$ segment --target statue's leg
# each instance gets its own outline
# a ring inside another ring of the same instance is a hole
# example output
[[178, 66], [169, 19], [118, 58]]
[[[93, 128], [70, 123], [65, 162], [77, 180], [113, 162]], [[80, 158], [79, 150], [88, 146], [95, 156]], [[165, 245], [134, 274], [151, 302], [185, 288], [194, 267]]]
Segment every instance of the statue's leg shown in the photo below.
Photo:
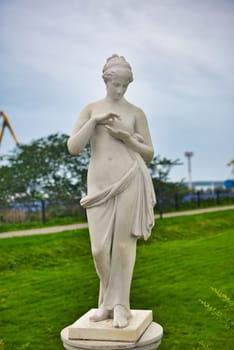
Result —
[[113, 239], [111, 251], [111, 256], [108, 286], [105, 293], [104, 304], [108, 308], [112, 308], [114, 316], [114, 326], [122, 328], [127, 327], [130, 314], [129, 297], [130, 299], [130, 289], [136, 254], [136, 243], [137, 239], [131, 234], [133, 220], [135, 200], [135, 194], [137, 190], [137, 184], [133, 181], [127, 189], [116, 197], [115, 224], [113, 230]]
[[110, 268], [111, 260], [110, 262], [112, 241], [113, 228], [113, 224], [115, 220], [115, 199], [113, 199], [100, 206], [88, 209], [87, 212], [91, 244], [92, 253], [96, 270], [100, 280], [99, 304], [99, 308], [95, 314], [91, 318], [92, 321], [100, 321], [105, 319], [110, 318], [112, 311], [104, 305], [103, 306], [104, 298], [109, 282]]

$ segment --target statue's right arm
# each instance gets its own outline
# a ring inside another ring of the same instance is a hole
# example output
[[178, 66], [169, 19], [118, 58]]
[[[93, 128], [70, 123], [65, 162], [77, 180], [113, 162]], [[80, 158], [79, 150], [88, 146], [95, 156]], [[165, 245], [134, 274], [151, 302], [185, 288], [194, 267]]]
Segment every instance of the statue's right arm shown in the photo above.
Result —
[[73, 155], [77, 155], [82, 151], [89, 141], [92, 135], [96, 125], [95, 119], [91, 117], [91, 106], [89, 105], [82, 110], [78, 119], [75, 124], [74, 128], [68, 140], [67, 144], [69, 152]]

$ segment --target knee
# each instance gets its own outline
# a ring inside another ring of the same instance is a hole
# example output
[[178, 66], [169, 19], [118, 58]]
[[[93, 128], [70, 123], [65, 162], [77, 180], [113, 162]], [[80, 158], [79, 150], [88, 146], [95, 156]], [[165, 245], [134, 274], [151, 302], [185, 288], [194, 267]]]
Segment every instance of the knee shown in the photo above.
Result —
[[106, 258], [106, 251], [102, 248], [92, 248], [92, 254], [95, 261], [100, 262], [105, 260]]
[[132, 255], [131, 249], [130, 249], [128, 245], [123, 243], [119, 243], [116, 248], [117, 248], [118, 254], [120, 258], [124, 260], [129, 259], [130, 255]]

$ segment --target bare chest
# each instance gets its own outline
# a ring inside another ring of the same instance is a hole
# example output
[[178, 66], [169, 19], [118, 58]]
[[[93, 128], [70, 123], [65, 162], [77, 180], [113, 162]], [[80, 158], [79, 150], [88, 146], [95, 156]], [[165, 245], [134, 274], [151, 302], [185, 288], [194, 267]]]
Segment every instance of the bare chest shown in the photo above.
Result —
[[[109, 105], [104, 104], [102, 105], [96, 106], [95, 111], [94, 109], [93, 113], [101, 114], [105, 114], [112, 113], [118, 115], [119, 117], [118, 119], [114, 119], [111, 126], [114, 128], [123, 130], [127, 131], [132, 134], [133, 132], [134, 134], [135, 127], [135, 123], [136, 117], [134, 109], [124, 106]], [[101, 130], [104, 129], [100, 125]]]

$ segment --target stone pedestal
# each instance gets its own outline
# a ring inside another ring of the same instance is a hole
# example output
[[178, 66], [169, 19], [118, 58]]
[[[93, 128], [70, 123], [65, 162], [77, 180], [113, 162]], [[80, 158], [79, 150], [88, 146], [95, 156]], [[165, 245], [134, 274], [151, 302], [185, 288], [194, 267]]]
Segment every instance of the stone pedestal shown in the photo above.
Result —
[[63, 329], [61, 333], [61, 337], [65, 349], [70, 350], [114, 350], [121, 349], [154, 350], [159, 347], [163, 334], [163, 330], [160, 325], [152, 321], [152, 312], [148, 310], [131, 310], [132, 314], [132, 318], [129, 321], [129, 326], [122, 329], [114, 328], [112, 325], [112, 320], [107, 320], [99, 322], [89, 322], [89, 316], [96, 310], [92, 309], [73, 324]]

